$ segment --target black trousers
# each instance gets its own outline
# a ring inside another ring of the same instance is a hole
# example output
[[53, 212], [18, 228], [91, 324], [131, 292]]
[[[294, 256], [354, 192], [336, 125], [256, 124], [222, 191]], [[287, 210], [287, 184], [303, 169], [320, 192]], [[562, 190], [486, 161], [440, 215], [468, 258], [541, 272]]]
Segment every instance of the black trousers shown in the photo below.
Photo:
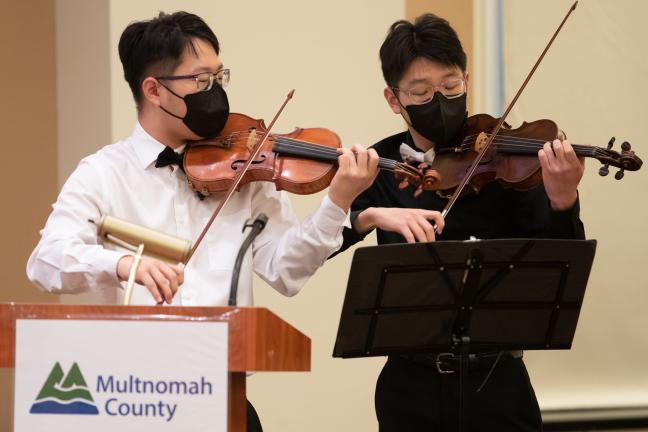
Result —
[[259, 417], [255, 409], [251, 403], [247, 400], [247, 411], [246, 415], [247, 421], [247, 426], [246, 428], [247, 432], [263, 432]]
[[[401, 357], [389, 357], [378, 379], [375, 397], [375, 403], [380, 432], [408, 432], [412, 431], [439, 432], [454, 432], [458, 431], [459, 407], [459, 374], [440, 375], [434, 367], [418, 364]], [[464, 432], [517, 432], [524, 431], [535, 432], [542, 431], [542, 424], [538, 403], [523, 362], [521, 358], [503, 362], [497, 365], [484, 387], [477, 392], [490, 370], [474, 370], [464, 375], [468, 381], [464, 395], [465, 406], [462, 427]]]

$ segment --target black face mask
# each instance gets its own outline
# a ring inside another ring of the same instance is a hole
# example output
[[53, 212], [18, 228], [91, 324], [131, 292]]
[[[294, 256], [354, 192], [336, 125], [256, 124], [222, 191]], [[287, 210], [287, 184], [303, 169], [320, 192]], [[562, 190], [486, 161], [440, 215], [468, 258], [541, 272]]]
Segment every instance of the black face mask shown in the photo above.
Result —
[[455, 138], [464, 125], [467, 117], [466, 102], [466, 94], [450, 100], [437, 91], [430, 102], [420, 105], [410, 105], [405, 108], [409, 116], [411, 122], [411, 126], [420, 134], [434, 143], [435, 148], [440, 148], [453, 146]]
[[223, 88], [215, 82], [210, 90], [188, 94], [182, 97], [177, 94], [168, 87], [161, 83], [170, 93], [179, 98], [184, 100], [186, 107], [186, 113], [184, 118], [178, 116], [170, 112], [160, 105], [160, 108], [168, 114], [176, 118], [183, 120], [183, 123], [195, 134], [203, 138], [211, 138], [220, 132], [224, 127], [229, 115], [229, 105], [227, 95]]

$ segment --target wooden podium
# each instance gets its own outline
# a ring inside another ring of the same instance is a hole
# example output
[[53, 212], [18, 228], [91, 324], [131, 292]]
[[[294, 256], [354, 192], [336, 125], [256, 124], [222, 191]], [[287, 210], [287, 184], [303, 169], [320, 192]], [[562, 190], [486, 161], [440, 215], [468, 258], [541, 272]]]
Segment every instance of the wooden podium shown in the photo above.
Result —
[[246, 432], [246, 373], [252, 371], [309, 371], [311, 346], [310, 339], [265, 308], [227, 307], [171, 307], [149, 306], [20, 304], [0, 304], [0, 368], [13, 368], [15, 361], [15, 339], [16, 319], [51, 319], [139, 321], [178, 321], [198, 319], [227, 322], [229, 351], [228, 367], [229, 373], [228, 428], [229, 432]]

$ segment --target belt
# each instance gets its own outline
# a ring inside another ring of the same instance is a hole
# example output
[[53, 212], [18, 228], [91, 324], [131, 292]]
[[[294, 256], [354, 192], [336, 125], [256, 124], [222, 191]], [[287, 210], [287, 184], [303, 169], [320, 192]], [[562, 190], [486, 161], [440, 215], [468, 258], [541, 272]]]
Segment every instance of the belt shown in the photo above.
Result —
[[[462, 359], [466, 359], [464, 355], [451, 353], [430, 353], [428, 354], [420, 354], [404, 355], [398, 356], [416, 364], [428, 367], [434, 367], [439, 374], [452, 374], [460, 371]], [[469, 371], [473, 370], [490, 369], [496, 362], [503, 364], [519, 358], [523, 358], [523, 351], [498, 351], [494, 352], [489, 352], [468, 354], [467, 361], [464, 362], [464, 367]]]

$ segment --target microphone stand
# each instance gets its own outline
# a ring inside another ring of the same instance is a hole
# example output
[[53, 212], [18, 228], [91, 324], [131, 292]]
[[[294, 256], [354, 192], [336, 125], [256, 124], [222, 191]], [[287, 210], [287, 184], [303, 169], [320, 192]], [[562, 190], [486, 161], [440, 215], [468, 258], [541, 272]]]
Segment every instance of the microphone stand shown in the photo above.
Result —
[[258, 234], [263, 230], [269, 218], [264, 213], [260, 213], [252, 222], [249, 218], [243, 226], [242, 232], [244, 232], [246, 228], [251, 227], [251, 230], [246, 238], [243, 242], [240, 248], [234, 265], [231, 283], [229, 300], [228, 303], [229, 306], [235, 306], [236, 304], [238, 284], [242, 262], [249, 247]]

